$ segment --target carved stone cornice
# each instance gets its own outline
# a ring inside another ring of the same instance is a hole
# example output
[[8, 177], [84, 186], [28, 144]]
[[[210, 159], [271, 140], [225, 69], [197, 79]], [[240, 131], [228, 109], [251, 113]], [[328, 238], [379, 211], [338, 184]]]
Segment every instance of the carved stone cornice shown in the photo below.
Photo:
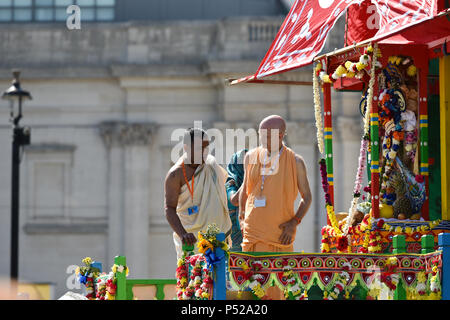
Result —
[[107, 147], [115, 146], [138, 145], [150, 145], [152, 141], [152, 138], [158, 127], [155, 123], [115, 121], [106, 121], [108, 122], [103, 122], [99, 125], [100, 131], [100, 135]]

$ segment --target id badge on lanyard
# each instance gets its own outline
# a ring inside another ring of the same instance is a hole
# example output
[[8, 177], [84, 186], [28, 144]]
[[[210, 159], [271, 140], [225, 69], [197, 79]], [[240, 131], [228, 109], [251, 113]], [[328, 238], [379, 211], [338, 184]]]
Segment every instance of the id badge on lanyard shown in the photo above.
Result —
[[[188, 181], [184, 164], [184, 162], [182, 162], [182, 167], [186, 185], [191, 195], [192, 205], [193, 203], [194, 185], [194, 174], [192, 177], [192, 186], [190, 186]], [[190, 215], [197, 214], [199, 211], [199, 209], [197, 205], [193, 205], [193, 206], [188, 208], [188, 215]], [[195, 175], [195, 172], [194, 173]]]
[[[266, 198], [262, 193], [264, 188], [265, 178], [266, 177], [265, 174], [262, 174], [262, 181], [261, 186], [260, 195], [255, 197], [254, 200], [254, 206], [255, 208], [262, 207], [266, 207]], [[274, 165], [269, 172], [272, 173], [275, 168], [276, 165], [278, 165], [279, 159], [281, 155], [283, 148], [283, 147], [279, 150], [277, 161]], [[264, 168], [266, 163], [266, 158], [264, 161]]]
[[256, 208], [261, 207], [265, 207], [266, 205], [266, 197], [263, 195], [258, 196], [260, 197], [255, 197], [254, 202], [254, 207]]

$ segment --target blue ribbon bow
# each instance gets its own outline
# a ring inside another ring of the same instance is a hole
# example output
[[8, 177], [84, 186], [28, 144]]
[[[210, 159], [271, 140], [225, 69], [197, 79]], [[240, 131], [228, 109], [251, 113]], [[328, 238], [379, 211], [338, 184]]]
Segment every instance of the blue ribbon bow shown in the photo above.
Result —
[[220, 262], [224, 259], [225, 255], [223, 250], [218, 250], [220, 251], [219, 255], [217, 255], [209, 248], [205, 251], [204, 255], [206, 260], [208, 270], [211, 271], [213, 266], [214, 265]]

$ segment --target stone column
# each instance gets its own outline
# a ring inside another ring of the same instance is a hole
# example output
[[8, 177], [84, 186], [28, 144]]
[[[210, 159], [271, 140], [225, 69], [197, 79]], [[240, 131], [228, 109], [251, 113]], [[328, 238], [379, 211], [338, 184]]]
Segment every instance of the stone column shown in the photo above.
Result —
[[150, 147], [152, 136], [157, 129], [154, 123], [132, 123], [116, 122], [105, 122], [100, 125], [100, 133], [108, 150], [108, 221], [108, 239], [107, 250], [108, 264], [112, 263], [114, 256], [119, 255], [126, 255], [128, 265], [132, 266], [134, 277], [146, 277], [148, 273], [149, 204], [149, 167]]
[[[302, 222], [298, 227], [293, 251], [317, 252], [320, 248], [320, 240], [319, 235], [324, 220], [326, 224], [325, 212], [321, 208], [322, 193], [317, 192], [319, 172], [317, 164], [318, 160], [316, 142], [316, 130], [313, 122], [309, 121], [287, 121], [287, 135], [285, 139], [288, 146], [295, 151], [298, 155], [302, 156], [306, 164], [308, 179], [312, 196], [312, 203]], [[294, 209], [297, 210], [301, 197], [299, 193]]]

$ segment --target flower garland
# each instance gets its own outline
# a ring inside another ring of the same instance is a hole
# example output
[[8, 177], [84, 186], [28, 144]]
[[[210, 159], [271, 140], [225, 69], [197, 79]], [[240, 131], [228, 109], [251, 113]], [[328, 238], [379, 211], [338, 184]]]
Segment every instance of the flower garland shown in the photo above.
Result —
[[94, 263], [90, 257], [86, 257], [81, 261], [86, 265], [81, 267], [77, 267], [75, 273], [77, 276], [77, 280], [82, 284], [84, 284], [87, 293], [86, 296], [89, 300], [95, 300], [96, 296], [95, 291], [95, 286], [94, 279], [97, 278], [100, 273], [100, 270], [92, 265]]
[[328, 226], [324, 226], [321, 231], [322, 236], [321, 245], [321, 252], [324, 253], [329, 253], [330, 251], [329, 241], [328, 236], [329, 238], [327, 227], [330, 227]]
[[442, 220], [438, 219], [433, 221], [430, 221], [426, 224], [414, 227], [404, 226], [406, 227], [396, 226], [398, 227], [393, 226], [388, 223], [387, 223], [383, 221], [385, 220], [381, 219], [377, 222], [382, 224], [382, 229], [386, 230], [387, 231], [398, 233], [406, 233], [406, 234], [411, 236], [413, 234], [417, 232], [422, 233], [432, 230], [440, 224]]
[[331, 196], [329, 192], [329, 185], [327, 177], [326, 167], [326, 163], [325, 159], [322, 158], [319, 162], [320, 170], [322, 181], [322, 185], [325, 195], [326, 209], [329, 220], [331, 225], [336, 233], [336, 234], [341, 235], [342, 233], [338, 226], [338, 225], [334, 211], [331, 201]]
[[426, 294], [426, 284], [427, 278], [424, 271], [422, 271], [418, 273], [417, 278], [416, 293], [419, 297], [424, 297]]
[[242, 262], [242, 266], [244, 273], [244, 278], [249, 281], [248, 285], [252, 292], [255, 297], [260, 300], [263, 300], [267, 298], [265, 290], [261, 287], [261, 281], [265, 278], [260, 274], [257, 273], [262, 269], [262, 261], [253, 261], [251, 269], [246, 262]]
[[186, 289], [188, 284], [187, 278], [188, 274], [188, 267], [186, 263], [185, 264], [186, 255], [189, 253], [183, 252], [183, 254], [182, 258], [178, 259], [177, 262], [176, 276], [177, 280], [177, 284], [176, 288], [177, 296], [178, 300], [181, 300]]
[[[332, 292], [325, 294], [324, 299], [325, 300], [334, 300], [338, 299], [338, 297], [345, 288], [350, 278], [349, 272], [351, 268], [351, 266], [349, 262], [345, 262], [342, 267], [342, 270], [339, 275], [337, 281], [336, 281]], [[349, 292], [346, 292], [345, 297], [347, 300], [349, 297]]]
[[[217, 240], [217, 236], [220, 231], [216, 224], [209, 224], [205, 232], [200, 231], [198, 234], [198, 241], [197, 245], [199, 249], [200, 254], [192, 256], [192, 252], [183, 252], [183, 256], [177, 262], [176, 276], [177, 282], [176, 292], [178, 300], [189, 300], [193, 299], [202, 300], [208, 300], [211, 296], [211, 287], [213, 283], [212, 274], [213, 265], [224, 259], [229, 250], [226, 242]], [[218, 256], [216, 249], [221, 248], [225, 254]], [[192, 273], [188, 283], [189, 265], [192, 265]], [[205, 261], [206, 264], [203, 268], [200, 262]]]
[[429, 295], [430, 300], [440, 300], [441, 296], [441, 288], [439, 274], [438, 266], [438, 262], [437, 258], [434, 258], [432, 262], [431, 262], [433, 266], [430, 275], [430, 297]]
[[402, 116], [404, 104], [403, 93], [396, 89], [396, 84], [399, 76], [395, 65], [398, 65], [403, 59], [392, 55], [387, 66], [382, 75], [389, 78], [385, 81], [391, 83], [390, 87], [384, 88], [379, 97], [380, 119], [381, 123], [384, 128], [385, 132], [382, 145], [383, 156], [386, 160], [384, 167], [384, 171], [382, 176], [380, 192], [381, 200], [384, 204], [392, 205], [396, 199], [395, 191], [391, 186], [389, 178], [397, 153], [400, 147], [400, 143], [404, 138], [403, 125]]
[[103, 274], [98, 277], [96, 281], [96, 299], [99, 300], [115, 300], [116, 293], [117, 287], [117, 278], [115, 277], [115, 273], [111, 272], [108, 274]]
[[[221, 241], [217, 240], [217, 236], [220, 230], [214, 222], [213, 224], [208, 225], [206, 232], [198, 231], [198, 244], [199, 252], [205, 257], [208, 268], [211, 271], [214, 264], [215, 264], [223, 260], [228, 253], [229, 249], [225, 241]], [[222, 254], [218, 255], [216, 249], [219, 248], [223, 249]]]
[[308, 297], [306, 288], [302, 291], [301, 287], [299, 286], [299, 282], [297, 277], [292, 270], [292, 268], [288, 265], [287, 261], [283, 261], [283, 275], [286, 279], [287, 284], [287, 288], [285, 288], [284, 295], [285, 293], [285, 298], [289, 300], [308, 300]]
[[365, 166], [366, 162], [366, 158], [369, 141], [368, 135], [365, 135], [362, 140], [361, 143], [360, 151], [358, 168], [356, 176], [354, 189], [353, 192], [353, 197], [349, 211], [349, 213], [346, 224], [343, 228], [343, 233], [346, 235], [348, 232], [351, 223], [352, 223], [357, 204], [361, 194], [361, 189], [364, 171]]
[[[211, 287], [213, 283], [211, 272], [206, 266], [202, 267], [202, 255], [195, 255], [193, 256], [185, 257], [178, 260], [178, 267], [176, 272], [177, 282], [177, 287], [176, 291], [178, 300], [208, 300], [210, 297]], [[188, 273], [189, 265], [192, 265], [192, 274], [188, 283]]]
[[399, 263], [397, 258], [395, 257], [390, 257], [386, 259], [385, 264], [385, 268], [384, 272], [381, 273], [381, 282], [385, 284], [387, 286], [390, 291], [388, 295], [388, 296], [392, 296], [392, 293], [396, 288], [398, 284], [399, 280], [399, 275], [400, 274], [396, 273], [396, 268], [398, 267]]
[[129, 272], [128, 267], [114, 264], [110, 273], [100, 273], [100, 269], [96, 267], [94, 261], [89, 257], [85, 257], [82, 261], [85, 265], [76, 269], [77, 280], [86, 287], [86, 298], [93, 300], [115, 300], [117, 285], [116, 273], [125, 271], [127, 277]]
[[375, 69], [378, 64], [377, 58], [382, 56], [378, 49], [378, 45], [376, 42], [373, 49], [370, 45], [366, 50], [367, 53], [371, 53], [375, 52], [372, 56], [372, 62], [370, 72], [370, 77], [368, 90], [367, 107], [366, 111], [364, 115], [364, 122], [363, 137], [361, 141], [360, 153], [359, 158], [359, 162], [357, 171], [353, 193], [353, 197], [349, 211], [346, 225], [344, 226], [343, 231], [345, 235], [347, 234], [351, 223], [352, 223], [355, 212], [356, 207], [361, 194], [361, 186], [365, 167], [366, 163], [366, 157], [369, 145], [370, 114], [372, 107], [374, 90], [375, 78]]
[[314, 104], [315, 116], [315, 120], [317, 131], [316, 133], [317, 137], [318, 148], [320, 153], [323, 154], [324, 152], [323, 121], [321, 110], [320, 96], [319, 83], [317, 75], [317, 71], [319, 73], [322, 67], [321, 63], [318, 63], [313, 71], [313, 84]]
[[[315, 73], [323, 83], [332, 83], [338, 79], [344, 77], [351, 78], [355, 77], [361, 79], [368, 68], [373, 57], [381, 57], [381, 54], [377, 47], [377, 43], [375, 43], [374, 48], [370, 45], [364, 49], [364, 53], [360, 56], [358, 62], [347, 61], [342, 65], [338, 66], [335, 71], [331, 74], [327, 74], [321, 67], [316, 66]], [[381, 64], [375, 59], [372, 64], [374, 69], [376, 67], [381, 67]], [[376, 53], [372, 55], [372, 59], [369, 55], [375, 52]]]

